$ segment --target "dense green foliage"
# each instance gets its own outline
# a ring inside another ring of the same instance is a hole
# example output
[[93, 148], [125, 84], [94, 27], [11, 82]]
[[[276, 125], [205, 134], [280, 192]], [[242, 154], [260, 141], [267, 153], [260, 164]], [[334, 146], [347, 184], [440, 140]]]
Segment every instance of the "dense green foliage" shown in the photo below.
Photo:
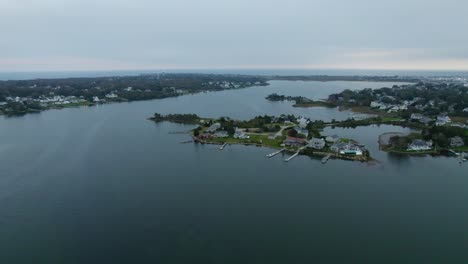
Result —
[[149, 118], [152, 120], [156, 122], [169, 121], [176, 123], [195, 124], [199, 122], [200, 118], [198, 115], [194, 114], [172, 114], [164, 115], [157, 113], [155, 113], [153, 117]]
[[340, 93], [330, 95], [328, 101], [338, 105], [353, 106], [370, 106], [373, 101], [377, 101], [383, 104], [394, 105], [401, 105], [406, 103], [408, 109], [399, 113], [404, 117], [408, 117], [413, 113], [421, 113], [428, 116], [434, 116], [446, 112], [451, 115], [460, 116], [468, 116], [468, 112], [462, 111], [468, 107], [468, 87], [461, 84], [452, 83], [421, 82], [411, 85], [405, 85], [399, 86], [395, 85], [391, 88], [386, 87], [378, 89], [346, 90]]

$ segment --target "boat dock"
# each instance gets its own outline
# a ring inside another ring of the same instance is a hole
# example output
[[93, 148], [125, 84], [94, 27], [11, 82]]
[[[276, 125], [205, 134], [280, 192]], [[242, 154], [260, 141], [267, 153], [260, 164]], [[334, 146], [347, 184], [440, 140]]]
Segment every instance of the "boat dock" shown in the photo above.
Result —
[[460, 156], [460, 153], [458, 153], [450, 149], [447, 151], [455, 155], [456, 156]]
[[188, 140], [184, 141], [180, 141], [179, 143], [191, 143], [194, 141], [192, 140]]
[[227, 143], [225, 143], [218, 149], [223, 150], [227, 145]]
[[270, 158], [275, 156], [286, 150], [285, 148], [282, 149], [277, 151], [269, 154], [267, 155], [265, 156], [269, 158]]
[[300, 151], [297, 151], [297, 152], [283, 161], [288, 162], [293, 159], [299, 155]]
[[333, 155], [329, 154], [327, 156], [323, 157], [321, 162], [324, 164], [327, 163], [327, 162], [331, 157]]

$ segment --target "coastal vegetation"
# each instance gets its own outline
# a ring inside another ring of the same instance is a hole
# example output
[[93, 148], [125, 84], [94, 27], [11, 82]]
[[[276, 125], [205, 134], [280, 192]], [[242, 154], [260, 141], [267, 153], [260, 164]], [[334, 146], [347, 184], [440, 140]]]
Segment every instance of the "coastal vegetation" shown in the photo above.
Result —
[[207, 91], [217, 91], [229, 89], [239, 89], [254, 86], [269, 85], [264, 77], [241, 75], [191, 74], [163, 74], [149, 74], [137, 76], [122, 76], [87, 78], [45, 79], [0, 81], [0, 114], [15, 115], [41, 111], [53, 108], [73, 107], [83, 105], [89, 105], [113, 102], [122, 102], [157, 99]]
[[275, 93], [274, 93], [267, 96], [266, 99], [270, 101], [293, 101], [296, 103], [292, 106], [295, 107], [336, 107], [336, 105], [325, 101], [315, 101], [305, 97], [299, 96], [291, 96], [279, 95]]

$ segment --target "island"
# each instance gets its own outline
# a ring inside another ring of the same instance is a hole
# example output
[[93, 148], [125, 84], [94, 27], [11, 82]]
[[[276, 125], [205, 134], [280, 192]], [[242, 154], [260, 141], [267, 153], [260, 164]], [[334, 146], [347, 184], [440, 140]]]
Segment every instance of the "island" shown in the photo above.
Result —
[[258, 116], [250, 120], [234, 120], [227, 117], [223, 117], [218, 119], [204, 118], [194, 114], [171, 114], [163, 115], [155, 112], [154, 116], [149, 119], [155, 122], [161, 122], [166, 121], [183, 124], [192, 124], [197, 126], [191, 130], [193, 142], [204, 144], [216, 144], [221, 146], [221, 149], [228, 144], [233, 144], [250, 145], [262, 147], [266, 147], [279, 150], [269, 155], [269, 158], [283, 151], [293, 153], [292, 158], [298, 155], [303, 155], [323, 157], [325, 162], [330, 158], [366, 162], [372, 160], [368, 150], [362, 145], [352, 139], [342, 138], [336, 135], [322, 135], [321, 132], [325, 126], [330, 125], [321, 121], [312, 121], [303, 117], [297, 117], [293, 115], [282, 115], [277, 117], [271, 116]]
[[315, 101], [305, 97], [301, 96], [289, 96], [281, 95], [274, 93], [267, 96], [266, 99], [270, 101], [294, 101], [293, 107], [328, 107], [332, 108], [337, 106], [333, 103], [332, 103], [322, 100]]

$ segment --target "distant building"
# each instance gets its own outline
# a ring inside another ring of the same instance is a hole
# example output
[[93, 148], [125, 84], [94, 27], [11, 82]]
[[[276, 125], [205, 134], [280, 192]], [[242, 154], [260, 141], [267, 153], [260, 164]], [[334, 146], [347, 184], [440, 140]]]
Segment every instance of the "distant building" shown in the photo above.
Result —
[[421, 123], [426, 124], [430, 123], [432, 120], [429, 118], [421, 114], [417, 113], [413, 113], [410, 118], [412, 121], [416, 121]]
[[327, 142], [334, 143], [338, 141], [340, 139], [338, 135], [334, 135], [330, 136], [327, 136], [325, 139]]
[[307, 119], [303, 117], [301, 117], [297, 119], [298, 124], [299, 122], [299, 127], [305, 129], [310, 121]]
[[347, 145], [343, 148], [339, 150], [339, 153], [343, 155], [359, 155], [357, 156], [363, 155], [363, 151], [362, 150], [359, 146], [352, 144], [345, 144]]
[[211, 125], [207, 130], [207, 132], [212, 133], [216, 132], [217, 130], [221, 128], [221, 124], [219, 123], [215, 123]]
[[418, 113], [413, 113], [410, 118], [411, 120], [418, 121], [422, 119], [423, 117], [423, 115]]
[[220, 138], [225, 138], [229, 136], [227, 131], [218, 131], [214, 133], [213, 136], [213, 137]]
[[312, 138], [309, 142], [307, 146], [307, 147], [315, 149], [319, 149], [319, 150], [324, 148], [325, 146], [325, 140], [320, 138]]
[[110, 93], [105, 95], [105, 97], [110, 99], [117, 98], [119, 97], [114, 93], [112, 92]]
[[436, 124], [438, 126], [442, 126], [452, 121], [451, 120], [447, 115], [439, 115], [438, 117], [437, 115]]
[[336, 142], [338, 143], [334, 143], [331, 147], [330, 145], [330, 150], [334, 152], [341, 152], [339, 151], [347, 147], [348, 144], [343, 142]]
[[413, 140], [411, 144], [408, 145], [408, 149], [406, 150], [417, 151], [421, 151], [428, 150], [432, 149], [432, 141], [427, 141], [421, 140], [415, 139], [417, 140]]
[[95, 103], [100, 102], [100, 100], [98, 96], [94, 96], [93, 98], [93, 102], [97, 102]]
[[462, 138], [458, 136], [450, 138], [450, 146], [453, 147], [459, 147], [464, 146], [464, 142]]
[[247, 135], [243, 132], [243, 131], [237, 128], [236, 129], [234, 134], [234, 138], [241, 139], [248, 139], [251, 137]]
[[301, 138], [293, 137], [289, 137], [289, 136], [282, 142], [287, 146], [302, 146], [306, 144], [306, 140]]

